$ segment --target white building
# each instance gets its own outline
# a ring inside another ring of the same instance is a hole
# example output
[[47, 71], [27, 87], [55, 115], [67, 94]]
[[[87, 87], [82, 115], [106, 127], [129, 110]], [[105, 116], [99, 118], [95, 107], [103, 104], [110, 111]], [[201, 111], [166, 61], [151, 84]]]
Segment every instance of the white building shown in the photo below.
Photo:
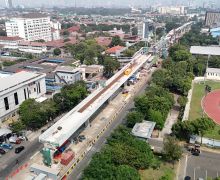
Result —
[[57, 83], [66, 84], [72, 84], [78, 81], [86, 79], [85, 78], [85, 71], [82, 70], [82, 69], [69, 66], [58, 66], [55, 71], [55, 79]]
[[207, 68], [206, 73], [206, 75], [207, 79], [216, 80], [220, 80], [220, 69], [218, 68]]
[[60, 38], [60, 33], [61, 27], [61, 23], [57, 21], [57, 22], [50, 21], [52, 22], [50, 22], [51, 26], [51, 31], [52, 39], [53, 41], [61, 39]]
[[50, 17], [48, 15], [33, 13], [29, 14], [25, 14], [21, 16], [23, 17], [17, 17], [10, 19], [11, 20], [5, 23], [7, 35], [8, 37], [12, 37], [17, 36], [23, 38], [24, 40], [31, 41], [41, 40], [42, 39], [46, 41], [50, 41], [52, 40], [51, 31]]
[[20, 104], [27, 99], [31, 98], [36, 99], [40, 97], [46, 93], [45, 74], [36, 73], [28, 72], [19, 72], [7, 77], [1, 78], [0, 79], [0, 85], [1, 83], [0, 90], [0, 121], [4, 120], [11, 116], [15, 115], [16, 111], [19, 107]]
[[35, 42], [33, 42], [23, 41], [19, 43], [18, 46], [18, 50], [22, 52], [31, 53], [37, 54], [46, 53], [47, 51], [47, 47], [45, 43]]
[[148, 40], [153, 34], [154, 26], [152, 21], [148, 20], [147, 21], [139, 22], [138, 25], [138, 36], [141, 40], [142, 39]]
[[185, 14], [185, 7], [183, 6], [163, 6], [158, 8], [158, 12], [161, 14], [168, 14], [177, 15], [181, 15]]
[[0, 44], [3, 48], [8, 49], [17, 49], [18, 47], [19, 42], [23, 41], [22, 40], [22, 38], [18, 37], [14, 37], [0, 36]]

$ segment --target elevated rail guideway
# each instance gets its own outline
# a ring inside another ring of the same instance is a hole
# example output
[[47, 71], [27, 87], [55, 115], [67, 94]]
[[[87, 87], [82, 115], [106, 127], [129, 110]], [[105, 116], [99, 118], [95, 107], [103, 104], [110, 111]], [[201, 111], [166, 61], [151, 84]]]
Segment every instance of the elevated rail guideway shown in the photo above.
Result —
[[[151, 58], [154, 58], [150, 55], [143, 54], [143, 48], [135, 54], [135, 55], [129, 64], [124, 67], [111, 78], [106, 82], [106, 87], [100, 87], [86, 98], [79, 104], [58, 121], [52, 126], [39, 136], [39, 141], [44, 143], [45, 147], [52, 148], [60, 147], [62, 145], [84, 124], [88, 122], [91, 116], [109, 99], [110, 99], [119, 88], [135, 73]], [[125, 71], [129, 69], [130, 70], [130, 74], [125, 74]]]

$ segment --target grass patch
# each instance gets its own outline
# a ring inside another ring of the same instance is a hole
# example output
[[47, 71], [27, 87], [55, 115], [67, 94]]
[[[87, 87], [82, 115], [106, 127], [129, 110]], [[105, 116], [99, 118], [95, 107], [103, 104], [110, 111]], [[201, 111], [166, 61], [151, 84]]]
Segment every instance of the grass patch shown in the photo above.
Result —
[[219, 134], [220, 130], [220, 126], [218, 125], [216, 125], [214, 130], [210, 131], [206, 134], [205, 133], [205, 137], [210, 138], [216, 139], [220, 140], [220, 132]]
[[[203, 113], [203, 111], [201, 105], [201, 101], [204, 96], [204, 90], [205, 86], [203, 82], [199, 82], [201, 83], [194, 83], [194, 88], [193, 88], [191, 104], [190, 105], [189, 120], [194, 120], [198, 118], [202, 117]], [[204, 136], [210, 138], [219, 139], [220, 141], [220, 133], [219, 135], [220, 126], [216, 125], [215, 129], [209, 132]], [[210, 86], [212, 89], [212, 91], [218, 89], [220, 89], [220, 82], [214, 81], [206, 81], [206, 84]]]
[[[201, 101], [204, 95], [204, 90], [205, 86], [203, 82], [199, 82], [201, 83], [194, 83], [194, 88], [193, 88], [191, 104], [190, 105], [189, 120], [194, 120], [198, 118], [202, 117], [203, 112], [202, 109], [201, 105]], [[220, 89], [220, 82], [210, 81], [206, 81], [206, 84], [210, 86], [212, 89], [213, 90]]]
[[150, 168], [145, 170], [141, 170], [139, 171], [141, 178], [141, 180], [159, 180], [162, 176], [166, 176], [170, 178], [168, 179], [175, 179], [175, 171], [176, 167], [175, 166], [173, 170], [173, 165], [169, 163], [161, 163], [160, 168], [158, 169], [154, 169]]

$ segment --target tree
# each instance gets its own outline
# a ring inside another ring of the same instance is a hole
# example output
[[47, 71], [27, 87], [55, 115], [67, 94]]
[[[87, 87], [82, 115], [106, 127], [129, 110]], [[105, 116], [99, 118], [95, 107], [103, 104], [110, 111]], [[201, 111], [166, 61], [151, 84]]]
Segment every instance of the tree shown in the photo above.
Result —
[[162, 130], [164, 126], [165, 120], [160, 111], [158, 111], [150, 109], [149, 111], [148, 120], [151, 121], [156, 122], [156, 127], [158, 130]]
[[183, 151], [182, 150], [180, 146], [178, 145], [178, 141], [173, 137], [168, 137], [164, 139], [164, 143], [163, 152], [164, 156], [167, 160], [172, 162], [174, 165], [175, 161], [178, 161], [182, 156]]
[[131, 167], [127, 165], [121, 165], [117, 167], [116, 171], [116, 175], [115, 179], [118, 180], [138, 180], [142, 179], [140, 177], [140, 175], [136, 169]]
[[123, 54], [124, 57], [132, 57], [135, 53], [136, 51], [132, 49], [128, 49], [124, 51]]
[[69, 31], [65, 30], [63, 33], [63, 36], [69, 36], [70, 35]]
[[23, 130], [25, 129], [25, 125], [19, 120], [10, 124], [10, 129], [11, 129], [13, 133], [19, 133]]
[[193, 121], [192, 120], [192, 125], [193, 125], [195, 129], [194, 133], [201, 136], [201, 142], [202, 144], [202, 139], [205, 134], [209, 131], [214, 129], [215, 125], [215, 123], [209, 118], [199, 118], [197, 119]]
[[169, 32], [173, 29], [177, 29], [175, 28], [179, 27], [179, 23], [178, 25], [177, 22], [176, 22], [170, 21], [172, 22], [167, 22], [165, 26], [166, 27], [166, 31]]
[[127, 126], [127, 127], [132, 128], [133, 128], [133, 126], [137, 123], [139, 123], [143, 121], [144, 120], [144, 116], [139, 112], [137, 111], [132, 111], [134, 112], [129, 112], [127, 116], [127, 122], [126, 120]]
[[172, 58], [173, 61], [177, 62], [182, 61], [186, 61], [190, 59], [191, 55], [189, 51], [185, 50], [179, 50], [175, 52]]
[[120, 67], [120, 63], [116, 60], [109, 56], [107, 56], [106, 58], [105, 56], [104, 63], [104, 76], [108, 78], [112, 76], [116, 70]]
[[113, 47], [118, 45], [122, 46], [125, 46], [125, 43], [121, 40], [119, 36], [115, 36], [112, 38], [111, 47]]
[[59, 48], [55, 48], [53, 52], [53, 53], [55, 56], [59, 56], [61, 54], [61, 50]]
[[44, 112], [42, 111], [40, 103], [36, 102], [34, 99], [28, 99], [21, 104], [19, 108], [19, 113], [21, 122], [29, 129], [33, 129], [35, 130], [43, 126], [46, 122], [47, 121], [44, 116]]

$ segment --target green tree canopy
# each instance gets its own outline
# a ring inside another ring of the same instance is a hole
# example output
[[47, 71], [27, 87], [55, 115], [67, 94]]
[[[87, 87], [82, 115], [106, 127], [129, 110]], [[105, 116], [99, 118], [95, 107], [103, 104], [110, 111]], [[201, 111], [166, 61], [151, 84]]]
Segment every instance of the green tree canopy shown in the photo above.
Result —
[[127, 126], [127, 127], [132, 128], [133, 128], [133, 126], [137, 123], [139, 123], [143, 121], [144, 120], [144, 116], [139, 112], [137, 111], [132, 111], [134, 112], [129, 112], [127, 116], [127, 122], [126, 120]]
[[167, 160], [173, 162], [174, 164], [174, 162], [179, 160], [182, 156], [183, 150], [182, 152], [181, 146], [178, 145], [178, 141], [173, 137], [168, 137], [164, 139], [164, 146], [163, 151], [164, 155]]

